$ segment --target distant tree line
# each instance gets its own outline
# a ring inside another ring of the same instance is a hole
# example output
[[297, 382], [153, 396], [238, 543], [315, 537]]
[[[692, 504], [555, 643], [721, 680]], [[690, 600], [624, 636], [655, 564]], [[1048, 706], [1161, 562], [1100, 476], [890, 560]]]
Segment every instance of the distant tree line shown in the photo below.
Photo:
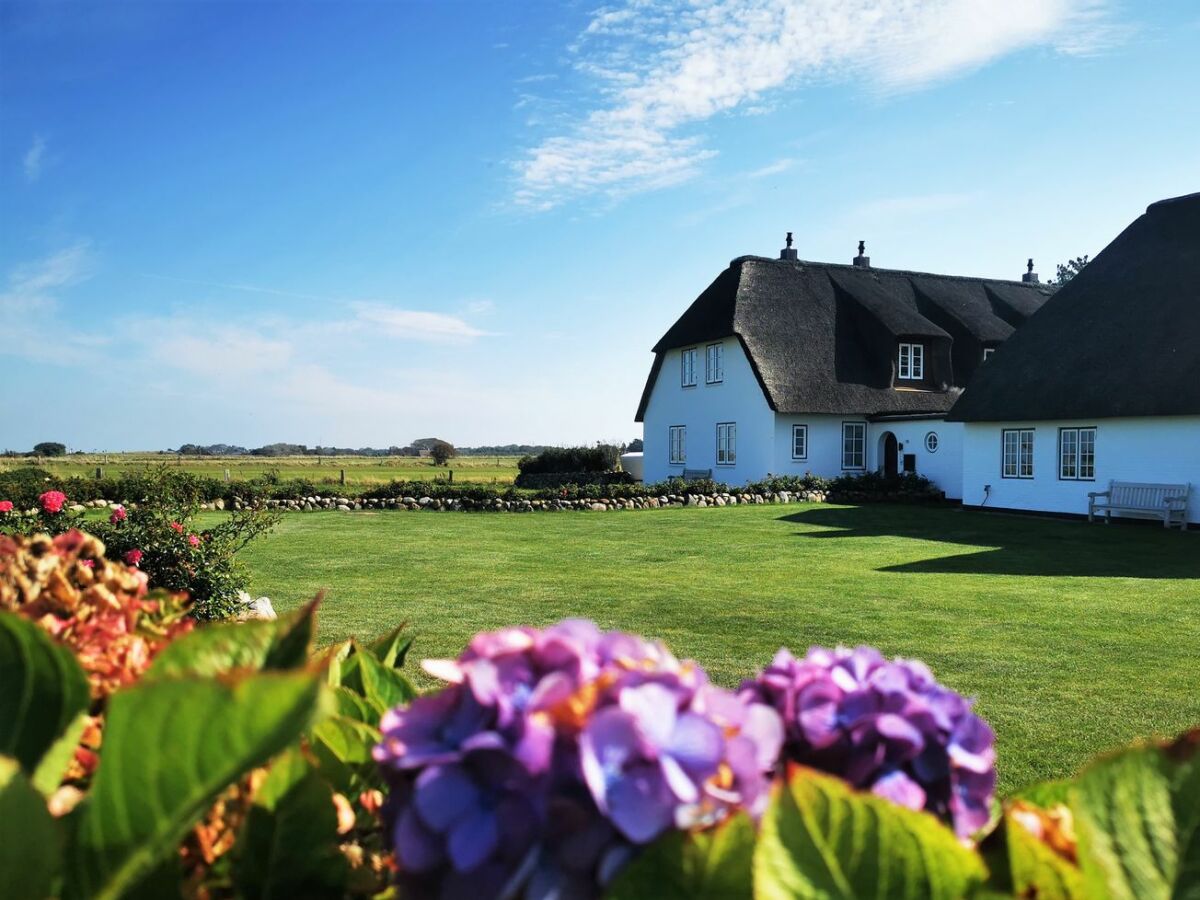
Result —
[[432, 456], [437, 449], [439, 455], [445, 452], [443, 445], [451, 447], [451, 456], [520, 456], [536, 454], [548, 449], [548, 445], [517, 444], [476, 446], [455, 448], [446, 441], [439, 438], [420, 438], [405, 446], [392, 445], [385, 448], [364, 447], [354, 448], [327, 446], [313, 446], [282, 442], [274, 443], [255, 448], [221, 443], [206, 445], [187, 443], [180, 446], [176, 453], [187, 456], [256, 456], [267, 457], [290, 456], [354, 456], [373, 457], [396, 456]]
[[[247, 456], [270, 457], [296, 456], [427, 457], [432, 456], [439, 465], [456, 456], [535, 456], [547, 450], [564, 449], [549, 445], [514, 444], [468, 447], [457, 447], [439, 438], [420, 438], [405, 446], [392, 445], [385, 448], [350, 448], [278, 442], [254, 448], [222, 443], [203, 445], [187, 442], [175, 450], [164, 451], [184, 456]], [[67, 447], [64, 443], [47, 441], [36, 444], [30, 452], [7, 450], [0, 455], [11, 458], [22, 457], [58, 457], [67, 455]], [[637, 438], [624, 445], [606, 445], [617, 449], [638, 452], [642, 451], [642, 439]]]

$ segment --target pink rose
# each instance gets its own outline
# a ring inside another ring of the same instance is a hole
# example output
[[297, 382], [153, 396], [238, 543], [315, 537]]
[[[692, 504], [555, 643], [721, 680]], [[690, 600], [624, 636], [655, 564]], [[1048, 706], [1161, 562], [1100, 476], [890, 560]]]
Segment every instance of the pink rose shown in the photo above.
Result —
[[0, 501], [0, 513], [4, 513], [11, 512], [14, 507], [13, 502], [8, 500]]
[[143, 557], [143, 552], [139, 549], [131, 549], [124, 554], [123, 559], [129, 565], [134, 566], [138, 566]]
[[40, 495], [39, 500], [44, 511], [49, 514], [55, 514], [61, 511], [67, 499], [66, 495], [59, 491], [51, 490]]
[[110, 516], [110, 523], [115, 525], [123, 521], [127, 518], [127, 512], [123, 506], [117, 506]]
[[182, 524], [176, 521], [170, 522], [170, 528], [178, 533], [182, 533], [184, 529]]
[[196, 534], [192, 534], [187, 537], [188, 543], [193, 547], [197, 547], [200, 543], [200, 539]]

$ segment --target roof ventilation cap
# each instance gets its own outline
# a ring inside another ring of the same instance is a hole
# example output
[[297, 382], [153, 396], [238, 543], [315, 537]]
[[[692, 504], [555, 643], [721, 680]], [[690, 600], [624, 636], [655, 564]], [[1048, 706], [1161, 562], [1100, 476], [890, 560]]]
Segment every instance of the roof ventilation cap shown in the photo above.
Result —
[[1022, 274], [1022, 282], [1027, 283], [1039, 283], [1039, 276], [1034, 270], [1034, 262], [1032, 258], [1029, 258], [1027, 265], [1027, 272]]
[[786, 246], [780, 252], [780, 260], [787, 260], [796, 261], [798, 258], [798, 252], [793, 246], [793, 232], [787, 232], [786, 237]]
[[870, 267], [870, 257], [865, 255], [865, 241], [861, 240], [858, 243], [858, 255], [853, 260], [853, 265], [857, 267], [868, 268]]

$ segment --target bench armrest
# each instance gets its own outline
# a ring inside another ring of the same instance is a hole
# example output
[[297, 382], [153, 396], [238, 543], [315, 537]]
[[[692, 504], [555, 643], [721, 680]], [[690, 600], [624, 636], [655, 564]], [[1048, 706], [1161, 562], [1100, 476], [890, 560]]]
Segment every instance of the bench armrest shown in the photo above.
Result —
[[1104, 491], [1102, 492], [1088, 492], [1089, 499], [1093, 499], [1101, 497], [1111, 497], [1111, 491]]
[[1188, 499], [1187, 496], [1167, 496], [1163, 498], [1164, 502], [1168, 503], [1173, 502], [1184, 502]]

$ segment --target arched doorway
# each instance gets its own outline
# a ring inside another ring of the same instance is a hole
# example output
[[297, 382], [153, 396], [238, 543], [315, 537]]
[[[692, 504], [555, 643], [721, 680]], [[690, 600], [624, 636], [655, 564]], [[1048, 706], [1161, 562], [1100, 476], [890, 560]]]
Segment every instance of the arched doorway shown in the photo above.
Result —
[[882, 472], [887, 477], [892, 478], [898, 476], [898, 444], [896, 436], [889, 431], [882, 434], [880, 445], [880, 453], [882, 460]]

